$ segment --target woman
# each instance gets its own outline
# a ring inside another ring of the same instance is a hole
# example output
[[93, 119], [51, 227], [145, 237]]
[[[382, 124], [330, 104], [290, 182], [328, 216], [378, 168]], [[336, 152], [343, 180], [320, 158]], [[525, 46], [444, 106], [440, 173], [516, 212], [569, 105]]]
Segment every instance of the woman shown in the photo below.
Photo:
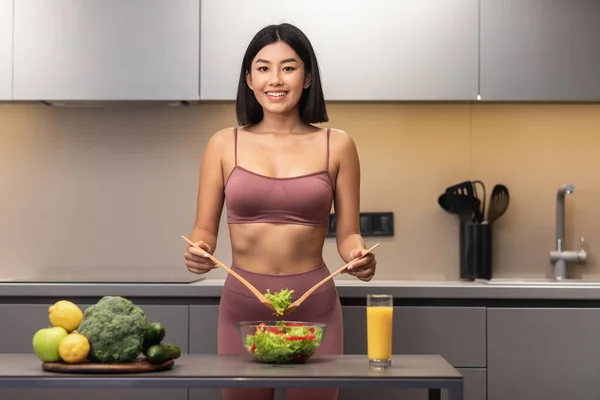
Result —
[[[323, 260], [322, 253], [332, 204], [336, 214], [336, 236], [338, 252], [345, 263], [361, 256], [366, 247], [359, 228], [360, 165], [355, 144], [347, 133], [334, 129], [321, 129], [311, 124], [328, 121], [316, 57], [308, 38], [297, 28], [288, 24], [268, 26], [258, 32], [249, 44], [243, 59], [238, 88], [236, 107], [239, 128], [229, 128], [218, 131], [208, 141], [201, 164], [196, 222], [190, 237], [202, 250], [188, 246], [185, 252], [185, 262], [189, 271], [202, 275], [216, 267], [205, 255], [215, 250], [221, 213], [225, 202], [232, 247], [232, 268], [264, 293], [268, 289], [272, 292], [287, 288], [294, 290], [293, 299], [297, 298], [330, 273]], [[237, 327], [239, 320], [273, 320], [272, 312], [263, 305], [235, 278], [228, 276], [225, 282], [219, 307], [218, 354], [244, 354]], [[333, 280], [329, 280], [288, 317], [297, 321], [324, 322], [327, 326], [318, 354], [343, 354], [342, 316], [340, 302]], [[287, 389], [286, 399], [336, 400], [338, 389]], [[354, 263], [348, 273], [364, 281], [371, 280], [375, 272], [375, 256], [370, 254]], [[226, 389], [224, 399], [273, 399], [273, 389]]]

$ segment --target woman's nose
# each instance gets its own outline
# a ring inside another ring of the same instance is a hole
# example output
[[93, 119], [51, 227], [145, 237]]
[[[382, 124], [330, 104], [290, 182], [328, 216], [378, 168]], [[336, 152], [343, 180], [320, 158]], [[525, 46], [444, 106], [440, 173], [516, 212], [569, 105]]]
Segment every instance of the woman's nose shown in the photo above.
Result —
[[270, 83], [273, 85], [279, 85], [282, 83], [281, 72], [274, 69], [270, 77]]

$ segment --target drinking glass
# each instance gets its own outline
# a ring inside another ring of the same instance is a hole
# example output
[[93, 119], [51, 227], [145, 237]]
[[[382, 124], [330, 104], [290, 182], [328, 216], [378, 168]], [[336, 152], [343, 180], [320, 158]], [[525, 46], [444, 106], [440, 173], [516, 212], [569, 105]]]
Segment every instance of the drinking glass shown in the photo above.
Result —
[[391, 366], [392, 352], [392, 336], [393, 314], [393, 296], [382, 294], [372, 294], [367, 296], [367, 305], [366, 309], [367, 315], [367, 341], [369, 365], [372, 368], [387, 368]]

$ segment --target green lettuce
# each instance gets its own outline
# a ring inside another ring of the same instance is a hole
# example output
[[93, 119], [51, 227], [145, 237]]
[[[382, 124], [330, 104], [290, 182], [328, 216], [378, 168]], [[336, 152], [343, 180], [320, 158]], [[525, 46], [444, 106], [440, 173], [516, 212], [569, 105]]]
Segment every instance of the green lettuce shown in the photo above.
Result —
[[275, 309], [275, 315], [279, 316], [284, 314], [284, 312], [288, 306], [292, 303], [291, 298], [291, 294], [295, 292], [286, 288], [286, 289], [281, 290], [271, 294], [268, 288], [264, 296], [269, 300], [270, 300]]
[[246, 347], [254, 356], [259, 361], [269, 363], [279, 363], [302, 362], [315, 353], [319, 346], [323, 332], [321, 327], [317, 326], [289, 326], [283, 321], [277, 321], [277, 327], [269, 327], [259, 326], [255, 334], [246, 336]]

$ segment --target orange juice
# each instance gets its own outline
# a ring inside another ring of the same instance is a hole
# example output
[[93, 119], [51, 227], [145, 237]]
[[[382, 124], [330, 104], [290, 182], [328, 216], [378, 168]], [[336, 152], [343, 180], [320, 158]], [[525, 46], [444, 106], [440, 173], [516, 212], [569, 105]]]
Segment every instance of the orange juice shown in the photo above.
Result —
[[367, 307], [367, 328], [368, 360], [387, 360], [391, 359], [392, 353], [392, 335], [393, 313], [393, 307], [389, 306]]

